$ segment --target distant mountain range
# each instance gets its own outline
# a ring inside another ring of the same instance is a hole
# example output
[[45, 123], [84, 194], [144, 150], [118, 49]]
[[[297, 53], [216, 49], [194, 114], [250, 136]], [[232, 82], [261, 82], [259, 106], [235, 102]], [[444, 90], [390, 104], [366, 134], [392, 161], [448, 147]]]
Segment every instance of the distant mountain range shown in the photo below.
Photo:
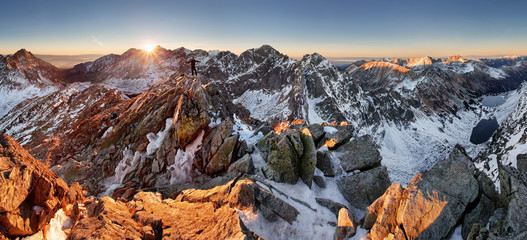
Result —
[[[329, 201], [344, 202], [333, 206], [351, 206], [364, 210], [384, 193], [393, 181], [407, 187], [396, 191], [409, 195], [416, 189], [432, 188], [446, 199], [453, 199], [447, 209], [453, 213], [440, 238], [445, 237], [481, 201], [496, 201], [491, 193], [483, 199], [481, 186], [490, 186], [483, 174], [498, 187], [508, 165], [516, 168], [526, 152], [527, 78], [527, 56], [474, 60], [461, 57], [392, 59], [386, 58], [370, 61], [361, 60], [342, 68], [315, 52], [300, 59], [292, 59], [268, 45], [244, 51], [238, 55], [228, 51], [189, 50], [184, 48], [169, 50], [158, 46], [151, 52], [131, 48], [121, 55], [111, 54], [61, 70], [23, 49], [12, 55], [0, 56], [0, 129], [15, 139], [1, 138], [8, 142], [16, 141], [68, 183], [78, 182], [90, 195], [129, 199], [138, 190], [162, 192], [168, 199], [191, 187], [227, 184], [223, 194], [227, 194], [243, 174], [260, 184], [250, 188], [252, 199], [266, 218], [288, 222], [296, 236], [305, 236], [298, 229], [299, 222], [334, 229], [333, 216], [322, 215]], [[495, 134], [482, 145], [470, 142], [474, 127], [483, 119], [493, 119], [500, 125]], [[196, 58], [199, 77], [188, 76], [190, 58]], [[225, 205], [213, 195], [203, 194], [208, 199], [199, 201]], [[155, 235], [166, 234], [156, 225]], [[506, 188], [517, 183], [502, 182]], [[322, 224], [306, 216], [316, 216]], [[185, 195], [190, 202], [196, 196]], [[319, 199], [331, 195], [333, 199]], [[12, 144], [19, 152], [21, 147]]]

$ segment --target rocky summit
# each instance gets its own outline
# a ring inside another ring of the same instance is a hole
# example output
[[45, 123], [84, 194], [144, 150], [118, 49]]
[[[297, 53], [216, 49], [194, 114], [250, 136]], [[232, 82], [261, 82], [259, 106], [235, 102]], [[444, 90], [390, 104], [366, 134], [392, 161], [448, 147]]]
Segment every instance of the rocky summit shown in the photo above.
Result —
[[[435, 59], [428, 57], [354, 62], [346, 68], [339, 68], [318, 53], [309, 54], [299, 59], [293, 59], [266, 45], [237, 54], [231, 52], [179, 49], [169, 50], [159, 46], [148, 52], [132, 48], [121, 55], [112, 54], [62, 71], [24, 50], [0, 59], [0, 239], [473, 239], [525, 239], [527, 235], [527, 130], [527, 57], [473, 60], [458, 56]], [[482, 145], [469, 142], [478, 122], [494, 118], [499, 127]], [[189, 76], [187, 60], [196, 58], [199, 76]]]

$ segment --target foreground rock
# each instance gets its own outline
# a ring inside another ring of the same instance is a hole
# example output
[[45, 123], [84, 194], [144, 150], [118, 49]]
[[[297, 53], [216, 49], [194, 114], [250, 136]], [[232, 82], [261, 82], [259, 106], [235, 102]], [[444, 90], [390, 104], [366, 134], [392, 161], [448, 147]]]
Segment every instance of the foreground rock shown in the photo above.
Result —
[[255, 184], [250, 180], [245, 179], [235, 181], [207, 190], [199, 190], [191, 189], [182, 191], [176, 199], [163, 199], [160, 194], [149, 192], [138, 192], [129, 203], [119, 202], [107, 197], [87, 205], [89, 210], [88, 217], [81, 220], [72, 230], [69, 239], [207, 239], [258, 239], [258, 236], [245, 227], [239, 216], [238, 211], [258, 212], [271, 221], [281, 218], [290, 223], [295, 220], [299, 212], [291, 206]]
[[[68, 195], [69, 189], [66, 183], [50, 170], [41, 162], [35, 159], [21, 146], [12, 138], [7, 135], [1, 135], [0, 140], [0, 179], [0, 233], [8, 237], [29, 235], [39, 231], [47, 224], [54, 215], [56, 211], [70, 202]], [[75, 195], [71, 199], [76, 200]]]
[[404, 191], [399, 184], [393, 184], [385, 194], [369, 207], [366, 214], [364, 228], [371, 228], [370, 235], [373, 239], [382, 239], [386, 237], [409, 239], [444, 239], [452, 231], [463, 215], [468, 205], [475, 200], [479, 193], [478, 183], [473, 174], [475, 169], [469, 158], [461, 147], [457, 146], [448, 158], [436, 164], [431, 170], [416, 174]]
[[338, 180], [338, 188], [345, 198], [351, 205], [364, 210], [367, 207], [383, 194], [386, 189], [390, 186], [391, 182], [388, 175], [388, 172], [385, 166], [381, 166], [372, 169], [347, 176], [344, 176]]
[[338, 218], [338, 222], [335, 233], [334, 238], [334, 240], [340, 240], [347, 239], [355, 235], [356, 233], [356, 225], [354, 217], [352, 213], [345, 208], [341, 208], [339, 211]]
[[317, 160], [317, 152], [310, 132], [308, 128], [302, 128], [297, 131], [295, 130], [287, 131], [280, 134], [273, 132], [268, 133], [264, 138], [260, 139], [256, 146], [261, 150], [266, 165], [262, 167], [262, 171], [265, 177], [274, 181], [295, 184], [300, 177], [309, 187], [311, 187]]
[[525, 224], [527, 220], [527, 172], [518, 170], [508, 166], [503, 166], [498, 164], [501, 190], [501, 204], [503, 207], [497, 209], [489, 220], [489, 230], [485, 229], [485, 225], [479, 224], [474, 224], [469, 235], [469, 239], [481, 239], [485, 237], [489, 239], [527, 239], [527, 224]]
[[340, 152], [339, 157], [341, 164], [343, 168], [346, 172], [350, 172], [356, 170], [360, 170], [380, 166], [382, 158], [378, 149], [378, 147], [370, 136], [366, 135], [352, 140], [352, 141], [346, 143], [337, 149], [338, 152]]

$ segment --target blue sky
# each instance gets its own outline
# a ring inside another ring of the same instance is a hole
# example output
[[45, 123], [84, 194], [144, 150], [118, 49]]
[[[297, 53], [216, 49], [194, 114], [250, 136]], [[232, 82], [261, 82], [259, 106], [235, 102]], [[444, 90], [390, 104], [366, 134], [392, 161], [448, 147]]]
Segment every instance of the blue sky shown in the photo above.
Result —
[[454, 54], [487, 56], [494, 55], [527, 55], [527, 1], [383, 1], [379, 0], [361, 1], [271, 1], [235, 0], [211, 1], [207, 0], [165, 1], [112, 0], [66, 1], [19, 0], [3, 2], [0, 11], [0, 54], [10, 54], [23, 47], [37, 54], [96, 54], [121, 53], [132, 47], [141, 48], [148, 44], [159, 44], [166, 48], [173, 49], [181, 46], [192, 49], [218, 50], [229, 50], [237, 53], [267, 44], [292, 57], [299, 57], [308, 53], [318, 52], [327, 57], [376, 57], [445, 56]]

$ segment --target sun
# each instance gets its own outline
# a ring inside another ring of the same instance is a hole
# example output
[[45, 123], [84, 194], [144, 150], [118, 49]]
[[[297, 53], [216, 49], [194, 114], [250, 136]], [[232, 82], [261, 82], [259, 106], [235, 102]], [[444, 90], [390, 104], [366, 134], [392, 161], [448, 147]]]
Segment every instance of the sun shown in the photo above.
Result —
[[143, 48], [146, 52], [150, 53], [155, 49], [155, 45], [153, 44], [148, 44], [143, 47]]

